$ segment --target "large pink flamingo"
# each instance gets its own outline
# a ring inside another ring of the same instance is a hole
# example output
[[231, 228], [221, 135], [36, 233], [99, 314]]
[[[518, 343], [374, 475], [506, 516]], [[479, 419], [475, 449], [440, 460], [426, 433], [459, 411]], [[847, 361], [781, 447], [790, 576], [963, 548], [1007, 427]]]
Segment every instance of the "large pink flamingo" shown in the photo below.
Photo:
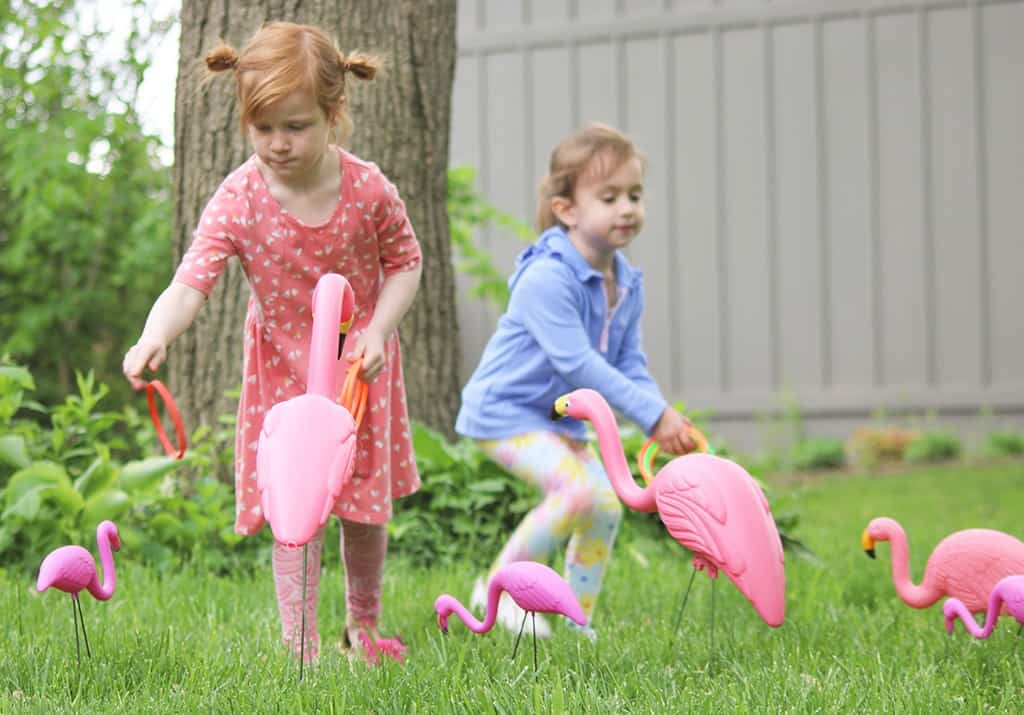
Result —
[[[512, 656], [513, 660], [528, 616], [539, 612], [564, 615], [580, 625], [586, 625], [586, 617], [575, 595], [567, 582], [548, 566], [533, 561], [520, 561], [505, 565], [496, 572], [488, 584], [486, 619], [481, 622], [453, 596], [446, 594], [439, 595], [434, 604], [439, 627], [447, 635], [449, 617], [454, 613], [469, 629], [478, 634], [489, 632], [496, 622], [500, 594], [504, 591], [525, 611], [523, 621], [515, 642]], [[534, 627], [534, 664], [536, 669], [536, 631]]]
[[993, 631], [1001, 610], [1005, 610], [1024, 627], [1024, 575], [1011, 575], [1000, 580], [992, 590], [989, 598], [984, 626], [979, 627], [972, 614], [961, 600], [952, 597], [943, 604], [946, 631], [953, 633], [956, 617], [960, 618], [969, 632], [977, 638], [982, 639], [987, 638]]
[[113, 596], [116, 586], [116, 575], [112, 550], [120, 550], [121, 544], [116, 525], [107, 519], [98, 524], [96, 532], [97, 544], [101, 559], [104, 581], [100, 583], [93, 557], [85, 548], [77, 545], [68, 545], [57, 548], [45, 557], [40, 566], [36, 586], [40, 593], [52, 586], [71, 595], [77, 655], [80, 667], [79, 621], [86, 646], [87, 655], [91, 657], [79, 596], [81, 590], [86, 589], [98, 601], [107, 601]]
[[912, 584], [909, 574], [909, 552], [906, 533], [899, 523], [889, 517], [879, 517], [870, 521], [862, 536], [862, 545], [868, 556], [875, 559], [875, 543], [879, 541], [891, 541], [892, 577], [897, 593], [906, 604], [915, 608], [928, 608], [944, 596], [957, 597], [971, 613], [984, 612], [989, 596], [996, 583], [1005, 576], [1024, 573], [1024, 543], [1009, 534], [989, 529], [971, 529], [955, 532], [944, 538], [936, 547], [927, 560], [923, 579], [920, 585]]
[[[346, 383], [345, 397], [350, 398], [347, 405], [334, 401], [338, 391], [338, 363], [344, 340], [355, 313], [354, 293], [346, 278], [329, 272], [318, 280], [312, 300], [313, 323], [309, 354], [306, 393], [274, 405], [265, 416], [257, 448], [257, 481], [263, 513], [277, 542], [291, 548], [303, 547], [303, 600], [300, 651], [300, 680], [305, 653], [306, 546], [327, 520], [344, 486], [351, 477], [355, 462], [357, 421], [363, 410], [357, 406], [352, 382]], [[365, 387], [360, 396], [365, 405]], [[355, 372], [350, 370], [353, 381]]]
[[780, 538], [764, 493], [747, 472], [735, 462], [708, 454], [690, 454], [675, 458], [661, 469], [646, 488], [641, 489], [634, 481], [628, 467], [612, 411], [603, 397], [592, 389], [579, 389], [558, 399], [553, 408], [553, 415], [589, 420], [595, 428], [602, 457], [613, 488], [625, 504], [636, 511], [657, 512], [670, 533], [679, 543], [693, 552], [695, 570], [705, 570], [712, 579], [716, 579], [719, 570], [723, 571], [752, 604], [759, 615], [769, 626], [778, 627], [784, 622], [785, 600], [784, 558]]

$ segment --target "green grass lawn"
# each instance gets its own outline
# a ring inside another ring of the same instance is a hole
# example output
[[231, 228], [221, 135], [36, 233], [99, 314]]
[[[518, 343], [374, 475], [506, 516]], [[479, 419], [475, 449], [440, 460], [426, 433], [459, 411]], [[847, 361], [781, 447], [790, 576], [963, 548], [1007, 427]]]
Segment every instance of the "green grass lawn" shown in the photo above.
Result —
[[324, 653], [314, 673], [298, 684], [296, 661], [287, 658], [278, 642], [278, 621], [270, 572], [253, 579], [231, 580], [189, 571], [162, 576], [126, 561], [119, 567], [117, 594], [106, 604], [82, 597], [94, 656], [76, 677], [69, 597], [57, 592], [35, 594], [31, 577], [0, 574], [0, 609], [5, 623], [0, 640], [0, 712], [173, 713], [302, 712], [342, 713], [677, 712], [1020, 712], [1024, 701], [1024, 649], [1011, 618], [986, 641], [974, 641], [960, 626], [952, 638], [944, 632], [940, 605], [915, 611], [897, 599], [890, 577], [888, 544], [879, 544], [877, 562], [864, 557], [859, 535], [872, 516], [896, 517], [909, 533], [913, 579], [919, 581], [927, 555], [942, 536], [962, 528], [985, 526], [1024, 536], [1024, 464], [979, 467], [951, 467], [884, 476], [823, 479], [782, 491], [780, 508], [797, 507], [803, 519], [796, 534], [819, 555], [820, 563], [787, 557], [787, 619], [780, 629], [767, 628], [727, 578], [718, 583], [713, 650], [709, 636], [711, 581], [699, 575], [678, 637], [671, 632], [674, 609], [691, 567], [675, 542], [625, 533], [617, 548], [595, 624], [601, 636], [594, 645], [560, 626], [551, 641], [540, 643], [540, 670], [534, 675], [530, 642], [511, 663], [513, 636], [499, 631], [477, 637], [455, 620], [447, 638], [438, 631], [431, 607], [435, 596], [446, 591], [467, 599], [475, 573], [468, 568], [412, 569], [397, 559], [389, 560], [385, 594], [385, 631], [400, 632], [411, 651], [408, 664], [371, 670], [351, 664], [334, 649], [345, 616], [336, 542], [328, 548], [319, 614]]

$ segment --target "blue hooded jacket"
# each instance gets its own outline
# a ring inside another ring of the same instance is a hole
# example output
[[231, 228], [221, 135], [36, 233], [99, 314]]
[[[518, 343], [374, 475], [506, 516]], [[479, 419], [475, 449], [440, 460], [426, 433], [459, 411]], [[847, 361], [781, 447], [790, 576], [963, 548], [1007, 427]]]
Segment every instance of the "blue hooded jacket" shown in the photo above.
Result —
[[647, 360], [641, 346], [640, 324], [643, 308], [642, 276], [618, 251], [614, 259], [619, 298], [609, 317], [602, 273], [592, 268], [575, 248], [562, 228], [553, 226], [519, 256], [509, 283], [511, 295], [509, 304], [463, 392], [455, 431], [474, 439], [501, 439], [535, 431], [556, 431], [578, 440], [586, 439], [586, 426], [570, 417], [553, 423], [549, 417], [554, 401], [563, 394], [585, 386], [599, 391], [613, 407], [650, 433], [667, 404], [647, 368]]

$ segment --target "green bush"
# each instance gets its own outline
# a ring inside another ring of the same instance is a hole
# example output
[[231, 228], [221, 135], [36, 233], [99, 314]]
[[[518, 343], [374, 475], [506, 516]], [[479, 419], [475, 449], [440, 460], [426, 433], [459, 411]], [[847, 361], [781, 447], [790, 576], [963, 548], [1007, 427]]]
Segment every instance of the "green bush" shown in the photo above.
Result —
[[[123, 556], [134, 555], [161, 568], [170, 568], [188, 559], [218, 571], [253, 562], [250, 553], [258, 540], [244, 540], [233, 532], [234, 513], [232, 488], [211, 478], [200, 479], [194, 487], [179, 473], [184, 465], [202, 471], [230, 456], [231, 430], [214, 434], [202, 427], [193, 434], [187, 457], [180, 462], [162, 454], [151, 425], [131, 406], [118, 413], [98, 409], [108, 390], [104, 384], [97, 385], [92, 375], [77, 375], [78, 393], [49, 410], [24, 398], [35, 386], [31, 374], [22, 367], [0, 364], [0, 561], [33, 570], [48, 551], [65, 543], [93, 544], [95, 526], [103, 519], [115, 520], [127, 550]], [[49, 415], [50, 427], [44, 427], [37, 417]], [[33, 413], [32, 418], [18, 418], [19, 409]]]
[[803, 439], [794, 446], [790, 457], [793, 468], [799, 471], [806, 471], [841, 468], [845, 463], [846, 458], [844, 443], [837, 439], [826, 437], [813, 437]]
[[953, 460], [959, 457], [962, 450], [960, 440], [951, 433], [938, 431], [920, 433], [908, 446], [904, 454], [905, 461], [912, 463], [929, 463]]
[[1010, 432], [994, 432], [986, 436], [985, 452], [996, 457], [1020, 456], [1024, 454], [1024, 435]]
[[521, 519], [538, 502], [539, 494], [532, 487], [510, 475], [490, 459], [469, 438], [452, 445], [440, 434], [420, 424], [413, 424], [413, 439], [422, 485], [418, 492], [402, 499], [389, 526], [389, 537], [393, 552], [405, 554], [418, 564], [449, 563], [461, 558], [482, 566], [490, 562]]

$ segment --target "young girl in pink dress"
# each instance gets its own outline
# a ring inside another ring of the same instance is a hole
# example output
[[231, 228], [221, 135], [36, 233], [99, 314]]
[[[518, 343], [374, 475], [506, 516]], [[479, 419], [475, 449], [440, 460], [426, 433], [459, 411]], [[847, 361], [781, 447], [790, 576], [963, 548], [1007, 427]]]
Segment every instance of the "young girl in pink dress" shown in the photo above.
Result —
[[[320, 29], [279, 22], [265, 25], [239, 54], [222, 44], [206, 58], [209, 71], [235, 73], [243, 129], [255, 153], [224, 180], [202, 213], [194, 238], [171, 283], [153, 305], [140, 338], [124, 357], [123, 372], [136, 389], [143, 385], [142, 369], [156, 370], [165, 360], [168, 345], [191, 324], [232, 256], [238, 257], [252, 290], [244, 330], [244, 377], [237, 421], [235, 476], [237, 533], [254, 535], [265, 525], [256, 484], [256, 449], [264, 415], [275, 404], [304, 393], [311, 326], [311, 297], [318, 278], [327, 271], [343, 274], [353, 287], [358, 311], [346, 343], [346, 360], [363, 359], [361, 378], [369, 384], [367, 413], [359, 432], [355, 472], [333, 511], [341, 520], [347, 608], [344, 644], [369, 644], [367, 658], [375, 658], [374, 642], [386, 653], [401, 657], [398, 642], [378, 638], [381, 582], [393, 499], [410, 494], [420, 486], [412, 447], [396, 327], [414, 299], [421, 274], [421, 253], [401, 198], [378, 167], [331, 144], [336, 132], [344, 139], [351, 130], [345, 91], [347, 74], [367, 81], [376, 75], [376, 59], [355, 54], [346, 57]], [[274, 545], [272, 560], [284, 642], [298, 654], [302, 596], [301, 551]], [[315, 656], [318, 646], [316, 609], [323, 531], [308, 546], [305, 652]]]

